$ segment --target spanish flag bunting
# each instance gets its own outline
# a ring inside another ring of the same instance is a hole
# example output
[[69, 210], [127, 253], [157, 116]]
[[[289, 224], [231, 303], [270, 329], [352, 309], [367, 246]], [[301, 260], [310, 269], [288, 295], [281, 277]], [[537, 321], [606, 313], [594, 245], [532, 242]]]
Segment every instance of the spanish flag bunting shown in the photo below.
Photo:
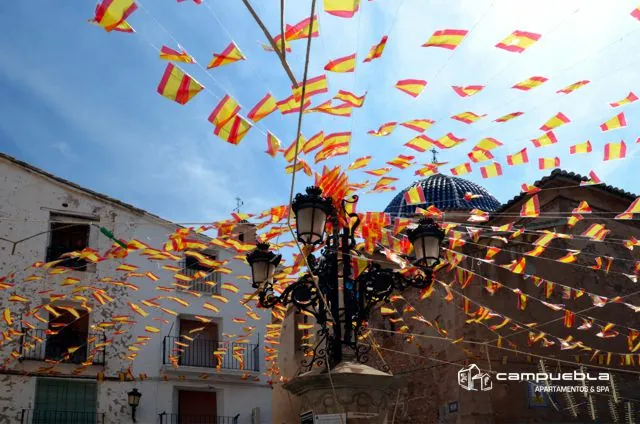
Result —
[[376, 183], [374, 187], [374, 190], [378, 189], [382, 187], [386, 187], [393, 182], [398, 180], [398, 178], [392, 177], [381, 177]]
[[160, 58], [165, 60], [182, 62], [194, 65], [195, 61], [184, 49], [180, 51], [175, 50], [163, 45], [160, 51]]
[[367, 56], [363, 61], [364, 62], [370, 62], [375, 59], [379, 58], [382, 54], [386, 45], [388, 38], [388, 36], [384, 35], [378, 44], [372, 46]]
[[246, 59], [244, 55], [233, 41], [225, 48], [225, 49], [222, 53], [218, 54], [214, 54], [212, 59], [208, 65], [207, 69], [218, 67]]
[[575, 215], [573, 215], [567, 218], [567, 225], [569, 228], [573, 228], [576, 224], [578, 222], [584, 218], [581, 215], [577, 214]]
[[496, 162], [493, 163], [493, 164], [481, 167], [480, 170], [482, 177], [486, 179], [496, 177], [502, 175], [502, 168], [500, 164]]
[[351, 265], [354, 279], [358, 278], [362, 272], [366, 269], [369, 263], [368, 259], [359, 257], [352, 257], [351, 260]]
[[246, 116], [254, 122], [258, 122], [270, 114], [274, 112], [277, 108], [276, 99], [270, 94], [272, 93], [267, 93], [249, 112]]
[[467, 155], [472, 162], [477, 163], [486, 161], [490, 160], [495, 158], [494, 157], [490, 151], [481, 149], [474, 149]]
[[434, 32], [430, 38], [421, 47], [438, 47], [450, 50], [454, 50], [464, 39], [468, 32], [467, 30], [451, 29], [446, 29], [440, 30]]
[[128, 264], [124, 263], [126, 264], [122, 264], [115, 269], [118, 271], [125, 271], [129, 272], [136, 271], [138, 268], [138, 266]]
[[366, 167], [369, 163], [372, 157], [373, 156], [365, 156], [356, 159], [350, 164], [347, 170], [355, 170], [360, 169]]
[[243, 117], [239, 115], [235, 115], [231, 120], [220, 126], [216, 126], [213, 133], [223, 140], [231, 144], [238, 145], [253, 125]]
[[354, 107], [358, 108], [362, 107], [366, 96], [366, 92], [362, 96], [358, 96], [353, 93], [343, 90], [339, 90], [337, 95], [333, 98], [339, 100], [340, 100]]
[[272, 157], [275, 158], [280, 148], [281, 143], [279, 139], [269, 131], [267, 133], [267, 149], [268, 150], [264, 151]]
[[594, 171], [590, 171], [588, 175], [589, 175], [589, 180], [580, 182], [580, 186], [590, 185], [601, 184], [602, 182], [598, 176], [596, 175]]
[[323, 145], [324, 141], [324, 132], [320, 131], [311, 137], [302, 147], [302, 153], [307, 154], [315, 150]]
[[611, 108], [616, 108], [624, 105], [632, 103], [638, 100], [638, 96], [636, 96], [633, 92], [629, 92], [629, 94], [623, 99], [619, 101], [610, 103]]
[[324, 69], [327, 71], [339, 73], [345, 73], [354, 72], [355, 68], [356, 60], [356, 54], [354, 54], [331, 60], [325, 65]]
[[516, 30], [511, 34], [495, 46], [496, 47], [510, 52], [521, 53], [535, 43], [541, 36], [540, 34], [536, 34], [531, 32]]
[[220, 101], [214, 110], [213, 110], [208, 119], [213, 125], [217, 127], [225, 125], [228, 122], [232, 120], [234, 116], [236, 116], [240, 109], [240, 107], [236, 101], [228, 95], [225, 95]]
[[200, 83], [172, 63], [168, 63], [161, 80], [157, 88], [157, 92], [163, 96], [178, 103], [183, 105], [185, 104], [194, 97], [204, 88]]
[[[283, 115], [287, 114], [296, 113], [300, 113], [301, 103], [301, 99], [295, 100], [293, 93], [292, 95], [280, 101], [276, 102], [276, 106]], [[305, 101], [302, 110], [307, 109], [311, 103], [311, 99], [305, 95]]]
[[129, 31], [126, 29], [131, 27], [124, 21], [138, 8], [134, 0], [103, 0], [96, 6], [95, 15], [92, 22], [109, 32], [113, 30], [127, 32], [133, 32], [133, 30]]
[[548, 78], [539, 76], [533, 76], [512, 86], [512, 88], [517, 89], [524, 91], [530, 90], [542, 84], [548, 80]]
[[569, 118], [565, 115], [563, 113], [559, 112], [551, 118], [543, 125], [540, 128], [540, 130], [545, 131], [549, 131], [559, 127], [567, 123], [571, 122]]
[[605, 144], [604, 152], [604, 156], [603, 160], [606, 161], [620, 159], [624, 159], [626, 156], [626, 145], [624, 141], [621, 141], [617, 143], [613, 142]]
[[590, 153], [592, 150], [592, 146], [590, 142], [591, 141], [585, 141], [587, 142], [580, 143], [570, 146], [569, 150], [571, 155], [576, 154], [586, 153]]
[[[326, 74], [323, 74], [313, 78], [307, 79], [305, 86], [305, 100], [310, 97], [320, 94], [327, 93], [328, 91], [327, 81]], [[294, 99], [299, 102], [302, 96], [302, 91], [303, 85], [301, 81], [296, 88], [292, 86], [292, 90], [294, 95]]]
[[483, 197], [483, 195], [479, 194], [474, 194], [470, 192], [465, 192], [464, 197], [463, 195], [464, 200], [468, 202], [474, 199]]
[[379, 128], [378, 130], [371, 130], [367, 132], [367, 134], [375, 136], [386, 136], [390, 135], [397, 126], [397, 122], [387, 122], [389, 123], [382, 124]]
[[[640, 198], [636, 198], [624, 212], [616, 216], [615, 219], [633, 219], [633, 214], [637, 214], [640, 213]], [[637, 239], [636, 244], [634, 245], [638, 245]], [[632, 240], [635, 240], [633, 237], [632, 238]]]
[[415, 164], [415, 162], [411, 162], [416, 158], [414, 156], [410, 156], [404, 155], [400, 154], [402, 155], [399, 155], [395, 158], [387, 162], [386, 163], [390, 165], [401, 169], [405, 169], [410, 166], [414, 164]]
[[590, 214], [592, 211], [590, 207], [587, 202], [583, 200], [584, 201], [581, 201], [577, 207], [572, 210], [572, 214], [580, 214], [578, 213], [586, 214]]
[[415, 185], [405, 192], [404, 195], [405, 203], [408, 205], [415, 205], [422, 204], [426, 203], [424, 192], [420, 185]]
[[373, 170], [369, 170], [365, 171], [364, 172], [370, 175], [377, 176], [382, 176], [386, 174], [391, 171], [391, 168], [387, 168], [389, 167], [385, 168], [381, 168]]
[[324, 0], [324, 9], [326, 13], [339, 17], [344, 18], [352, 18], [359, 9], [360, 0]]
[[13, 320], [12, 316], [11, 311], [9, 308], [5, 308], [3, 315], [4, 320], [8, 327], [9, 326], [13, 326]]
[[[273, 39], [276, 46], [276, 51], [280, 52], [282, 48], [282, 39], [281, 34], [277, 34]], [[261, 47], [262, 47], [264, 51], [270, 52], [274, 52], [274, 49], [271, 44], [262, 44], [261, 42]], [[285, 50], [286, 52], [290, 52], [292, 51], [291, 46], [289, 42], [290, 41], [286, 39], [286, 32], [285, 35]]]
[[508, 155], [506, 157], [507, 164], [511, 166], [519, 165], [528, 163], [529, 161], [527, 152], [527, 148], [523, 148], [523, 149], [514, 154]]
[[638, 6], [631, 12], [631, 16], [639, 20], [640, 20], [640, 6]]
[[421, 134], [413, 138], [404, 144], [407, 147], [411, 149], [421, 153], [426, 152], [429, 147], [433, 146], [434, 140], [423, 134]]
[[319, 25], [318, 16], [314, 14], [313, 19], [313, 26], [314, 27], [310, 28], [311, 18], [307, 17], [298, 23], [292, 26], [290, 25], [286, 25], [285, 38], [286, 41], [291, 41], [309, 38], [309, 32], [311, 29], [311, 38], [319, 37]]
[[405, 79], [403, 80], [399, 80], [395, 85], [396, 88], [415, 98], [418, 97], [428, 83], [424, 80], [414, 79]]
[[546, 298], [549, 299], [553, 293], [554, 287], [555, 286], [554, 283], [546, 280], [544, 280], [544, 293]]
[[531, 141], [536, 148], [542, 147], [550, 145], [557, 143], [557, 138], [553, 132], [554, 131], [549, 131], [539, 137], [534, 139], [531, 139]]
[[611, 230], [607, 230], [604, 224], [591, 224], [580, 236], [587, 237], [592, 239], [596, 239], [600, 238], [601, 234], [606, 233], [604, 232], [608, 232]]
[[159, 333], [160, 331], [160, 329], [152, 326], [145, 326], [145, 331], [151, 333]]
[[437, 167], [434, 166], [430, 164], [426, 164], [424, 167], [419, 169], [414, 172], [414, 175], [425, 177], [425, 176], [437, 174], [439, 172]]
[[560, 165], [560, 161], [559, 157], [553, 157], [551, 158], [539, 158], [538, 161], [538, 165], [540, 170], [558, 168]]
[[324, 113], [335, 116], [350, 117], [352, 112], [352, 105], [345, 103], [333, 106], [331, 104], [332, 100], [329, 100], [314, 108], [306, 110], [305, 113], [316, 112]]
[[503, 123], [518, 117], [524, 114], [524, 112], [514, 112], [502, 116], [494, 120], [494, 122], [496, 122]]
[[503, 143], [496, 139], [491, 137], [488, 137], [481, 140], [474, 146], [473, 150], [484, 150], [488, 151], [501, 146], [503, 145]]
[[451, 174], [455, 176], [464, 175], [469, 173], [472, 171], [470, 162], [467, 162], [450, 169]]
[[476, 114], [473, 112], [464, 112], [450, 117], [453, 119], [462, 122], [466, 124], [470, 124], [475, 122], [480, 119], [486, 116], [486, 114], [480, 115]]
[[400, 123], [400, 125], [413, 130], [421, 133], [430, 128], [430, 127], [436, 122], [430, 119], [415, 119]]
[[576, 82], [564, 88], [557, 91], [556, 92], [557, 94], [561, 93], [565, 94], [569, 94], [578, 89], [581, 88], [590, 83], [590, 81], [588, 80], [583, 80]]
[[575, 251], [569, 251], [562, 257], [556, 260], [559, 262], [564, 263], [571, 263], [576, 261], [577, 259], [577, 255], [581, 252], [579, 251], [573, 250]]
[[617, 129], [626, 127], [627, 125], [626, 119], [623, 111], [617, 115], [600, 125], [600, 130], [604, 132]]
[[474, 95], [480, 92], [486, 86], [480, 85], [470, 85], [468, 86], [452, 86], [452, 88], [456, 94], [457, 94], [461, 97], [469, 97]]
[[436, 140], [432, 141], [435, 146], [441, 149], [446, 149], [454, 147], [461, 143], [465, 141], [465, 139], [456, 137], [453, 133], [448, 133]]
[[535, 194], [531, 197], [522, 205], [520, 213], [520, 217], [536, 217], [540, 216], [540, 209], [539, 202], [537, 194]]

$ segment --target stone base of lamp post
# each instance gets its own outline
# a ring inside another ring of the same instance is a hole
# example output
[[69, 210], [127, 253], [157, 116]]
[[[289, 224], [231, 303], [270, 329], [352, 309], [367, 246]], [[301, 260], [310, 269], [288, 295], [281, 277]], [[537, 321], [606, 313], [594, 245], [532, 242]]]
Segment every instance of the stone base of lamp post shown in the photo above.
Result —
[[[388, 422], [387, 416], [390, 405], [391, 392], [394, 388], [396, 380], [393, 375], [386, 373], [356, 362], [344, 361], [332, 368], [330, 376], [325, 369], [315, 370], [299, 375], [284, 385], [285, 389], [298, 397], [302, 408], [301, 412], [312, 411], [317, 415], [326, 414], [346, 414], [346, 420], [340, 424], [384, 424]], [[336, 424], [341, 422], [340, 418], [335, 419]]]

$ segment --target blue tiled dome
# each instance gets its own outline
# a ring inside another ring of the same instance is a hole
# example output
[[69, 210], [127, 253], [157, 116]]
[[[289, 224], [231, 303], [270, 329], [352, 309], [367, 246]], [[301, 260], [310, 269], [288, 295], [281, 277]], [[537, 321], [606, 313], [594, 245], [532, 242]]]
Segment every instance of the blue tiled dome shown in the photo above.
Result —
[[[435, 206], [441, 210], [470, 210], [474, 208], [489, 212], [494, 211], [502, 204], [484, 188], [470, 181], [461, 178], [440, 174], [436, 174], [413, 184], [406, 189], [398, 193], [384, 210], [393, 217], [402, 217], [414, 215], [416, 207], [421, 207], [425, 208], [431, 205]], [[416, 185], [421, 186], [426, 200], [425, 204], [415, 205], [407, 205], [405, 200], [404, 195], [407, 190]], [[468, 192], [481, 195], [481, 197], [466, 201], [463, 196]]]

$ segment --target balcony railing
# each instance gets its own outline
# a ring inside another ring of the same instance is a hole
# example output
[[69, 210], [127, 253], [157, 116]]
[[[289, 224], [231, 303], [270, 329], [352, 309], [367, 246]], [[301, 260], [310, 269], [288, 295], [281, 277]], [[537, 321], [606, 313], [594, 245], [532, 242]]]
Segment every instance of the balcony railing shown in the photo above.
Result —
[[23, 409], [21, 416], [21, 424], [105, 424], [105, 413], [89, 412], [65, 411], [34, 409]]
[[56, 334], [47, 334], [48, 330], [42, 329], [24, 329], [22, 339], [20, 346], [21, 354], [23, 359], [32, 360], [46, 360], [61, 361], [67, 363], [81, 364], [91, 359], [94, 365], [105, 365], [105, 356], [104, 347], [96, 348], [97, 344], [105, 342], [106, 338], [105, 333], [90, 333], [74, 331], [66, 328], [61, 330]]
[[[210, 272], [206, 277], [198, 278], [194, 279], [186, 284], [190, 285], [190, 290], [206, 293], [215, 294], [220, 294], [220, 273], [216, 272]], [[200, 270], [188, 268], [184, 268], [181, 273], [187, 276], [192, 277]]]
[[160, 424], [237, 424], [238, 422], [239, 414], [233, 417], [227, 416], [203, 415], [195, 415], [175, 414], [159, 413]]
[[[190, 342], [184, 339], [178, 337], [166, 336], [163, 341], [163, 364], [172, 364], [176, 361], [179, 366], [185, 366], [211, 368], [217, 368], [218, 366], [223, 369], [236, 370], [259, 371], [259, 344], [246, 344], [242, 343], [222, 342], [197, 338]], [[225, 353], [221, 357], [221, 363], [214, 353], [216, 351], [224, 351]], [[238, 360], [238, 356], [242, 356], [242, 361]]]

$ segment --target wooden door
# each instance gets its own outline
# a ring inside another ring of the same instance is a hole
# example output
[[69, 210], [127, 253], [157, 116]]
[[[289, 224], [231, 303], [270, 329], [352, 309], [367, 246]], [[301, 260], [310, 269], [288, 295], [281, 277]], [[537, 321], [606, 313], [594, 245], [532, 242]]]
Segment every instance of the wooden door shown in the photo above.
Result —
[[215, 392], [199, 391], [193, 391], [179, 390], [179, 424], [217, 424], [217, 400]]
[[[189, 347], [185, 348], [180, 360], [180, 365], [202, 367], [214, 367], [218, 364], [213, 352], [218, 349], [218, 327], [216, 323], [210, 323], [206, 324], [199, 321], [182, 319], [180, 321], [180, 335], [194, 339], [192, 342], [187, 339], [181, 340], [189, 343]], [[190, 331], [205, 326], [204, 330], [194, 333], [190, 333]]]

